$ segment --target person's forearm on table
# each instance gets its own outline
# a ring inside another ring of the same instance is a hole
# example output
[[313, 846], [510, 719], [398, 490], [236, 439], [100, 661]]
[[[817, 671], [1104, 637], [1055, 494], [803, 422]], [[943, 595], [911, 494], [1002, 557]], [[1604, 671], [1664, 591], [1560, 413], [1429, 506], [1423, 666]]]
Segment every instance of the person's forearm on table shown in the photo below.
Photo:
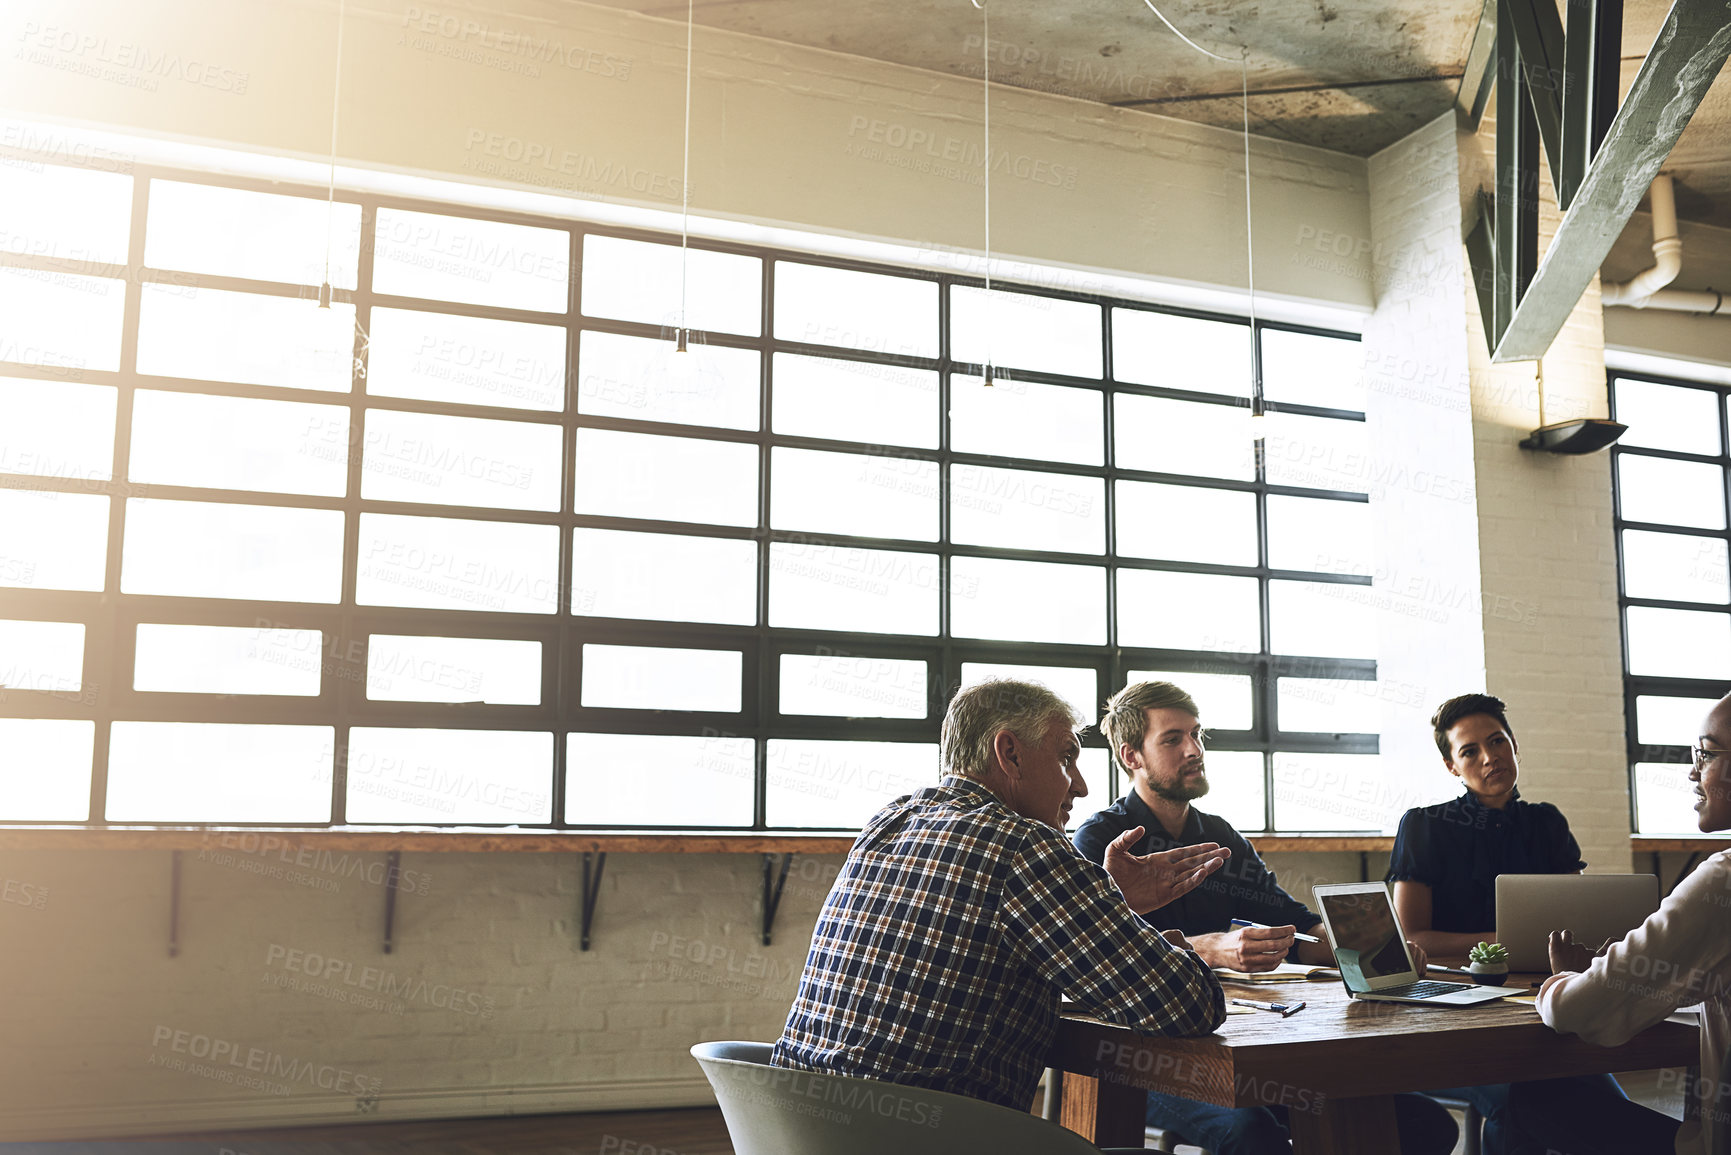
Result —
[[1481, 942], [1493, 942], [1496, 938], [1495, 931], [1473, 932], [1445, 932], [1433, 930], [1408, 931], [1408, 938], [1424, 950], [1433, 959], [1465, 958], [1474, 946]]

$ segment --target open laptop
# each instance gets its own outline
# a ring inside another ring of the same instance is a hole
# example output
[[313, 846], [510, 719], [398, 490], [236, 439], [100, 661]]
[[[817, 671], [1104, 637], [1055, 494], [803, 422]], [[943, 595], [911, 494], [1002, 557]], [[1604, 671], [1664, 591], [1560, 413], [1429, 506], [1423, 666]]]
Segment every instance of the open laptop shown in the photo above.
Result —
[[1331, 941], [1342, 980], [1353, 999], [1415, 1003], [1432, 1006], [1468, 1006], [1493, 1001], [1515, 992], [1511, 990], [1465, 983], [1420, 979], [1412, 960], [1385, 882], [1318, 885], [1313, 889]]
[[1594, 950], [1608, 938], [1616, 941], [1644, 922], [1659, 906], [1659, 878], [1650, 874], [1502, 874], [1496, 878], [1496, 936], [1509, 952], [1510, 970], [1549, 972], [1548, 937], [1552, 930], [1570, 930], [1576, 941]]

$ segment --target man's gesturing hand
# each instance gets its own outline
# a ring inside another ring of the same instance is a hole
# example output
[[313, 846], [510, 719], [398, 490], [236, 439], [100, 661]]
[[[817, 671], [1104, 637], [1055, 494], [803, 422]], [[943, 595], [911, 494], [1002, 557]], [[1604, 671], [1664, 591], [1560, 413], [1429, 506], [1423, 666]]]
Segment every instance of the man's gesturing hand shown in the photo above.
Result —
[[1295, 926], [1287, 925], [1276, 927], [1243, 927], [1227, 932], [1204, 934], [1192, 936], [1193, 947], [1208, 965], [1246, 972], [1270, 971], [1284, 961], [1294, 942]]
[[1230, 850], [1212, 842], [1139, 856], [1130, 850], [1143, 835], [1144, 827], [1138, 826], [1121, 834], [1108, 845], [1104, 858], [1104, 866], [1133, 910], [1140, 915], [1161, 907], [1192, 890], [1230, 857]]

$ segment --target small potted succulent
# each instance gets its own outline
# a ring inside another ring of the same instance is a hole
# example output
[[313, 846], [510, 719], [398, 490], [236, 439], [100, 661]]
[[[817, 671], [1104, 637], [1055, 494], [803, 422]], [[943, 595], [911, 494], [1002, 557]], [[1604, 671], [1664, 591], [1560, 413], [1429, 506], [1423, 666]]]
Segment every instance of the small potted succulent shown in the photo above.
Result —
[[1499, 943], [1488, 943], [1481, 941], [1469, 951], [1469, 969], [1474, 982], [1483, 985], [1502, 986], [1506, 982], [1509, 971], [1507, 949]]

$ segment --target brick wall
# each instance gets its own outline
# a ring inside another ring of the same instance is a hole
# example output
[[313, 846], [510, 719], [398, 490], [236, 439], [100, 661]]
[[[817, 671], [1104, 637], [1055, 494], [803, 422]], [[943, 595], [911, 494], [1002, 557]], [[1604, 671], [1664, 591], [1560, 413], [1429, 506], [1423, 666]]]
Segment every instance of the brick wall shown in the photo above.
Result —
[[[1490, 364], [1475, 295], [1467, 291], [1475, 452], [1479, 498], [1480, 546], [1486, 597], [1519, 612], [1486, 616], [1485, 640], [1488, 689], [1508, 701], [1521, 747], [1523, 796], [1553, 802], [1564, 811], [1592, 869], [1620, 872], [1629, 870], [1629, 812], [1622, 695], [1622, 667], [1609, 454], [1564, 457], [1521, 450], [1517, 442], [1541, 422], [1538, 385], [1542, 374], [1545, 422], [1606, 414], [1603, 323], [1596, 278], [1541, 362]], [[1541, 180], [1541, 252], [1559, 220], [1547, 174]], [[1462, 135], [1462, 151], [1483, 150], [1489, 141]]]

